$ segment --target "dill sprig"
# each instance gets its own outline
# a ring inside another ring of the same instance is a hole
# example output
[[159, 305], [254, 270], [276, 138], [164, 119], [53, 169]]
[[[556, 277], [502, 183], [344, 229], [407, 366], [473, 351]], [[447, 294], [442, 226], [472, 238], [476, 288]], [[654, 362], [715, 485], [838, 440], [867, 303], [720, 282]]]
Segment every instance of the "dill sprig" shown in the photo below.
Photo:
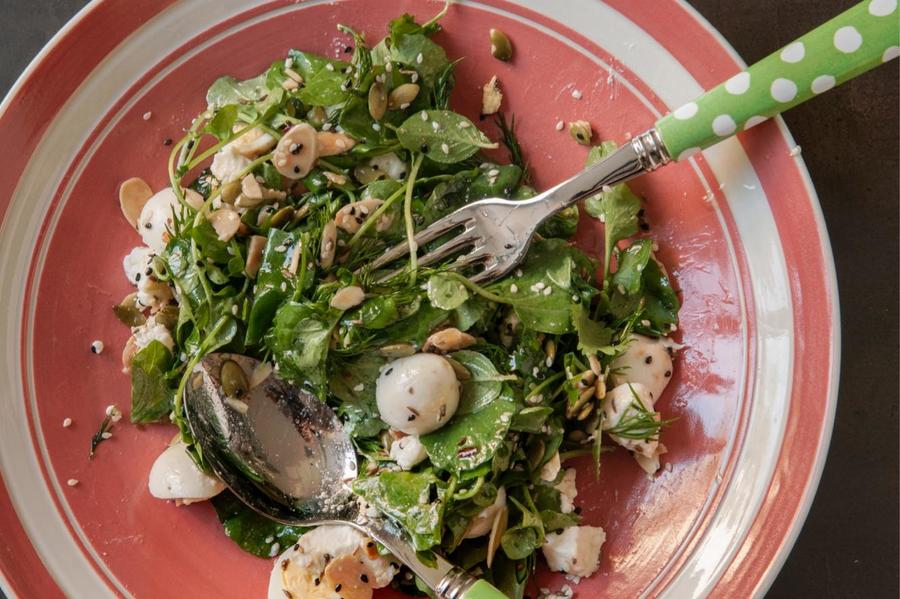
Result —
[[515, 165], [521, 168], [523, 172], [523, 180], [527, 182], [530, 180], [529, 166], [525, 159], [515, 131], [516, 125], [516, 119], [513, 113], [508, 123], [505, 116], [502, 112], [496, 114], [495, 121], [501, 133], [501, 141], [508, 151], [510, 162]]
[[663, 420], [659, 418], [659, 413], [647, 409], [629, 383], [629, 389], [633, 396], [632, 403], [626, 408], [622, 417], [616, 425], [606, 430], [608, 434], [615, 435], [622, 438], [637, 440], [650, 440], [658, 438], [661, 429], [671, 423], [675, 419]]

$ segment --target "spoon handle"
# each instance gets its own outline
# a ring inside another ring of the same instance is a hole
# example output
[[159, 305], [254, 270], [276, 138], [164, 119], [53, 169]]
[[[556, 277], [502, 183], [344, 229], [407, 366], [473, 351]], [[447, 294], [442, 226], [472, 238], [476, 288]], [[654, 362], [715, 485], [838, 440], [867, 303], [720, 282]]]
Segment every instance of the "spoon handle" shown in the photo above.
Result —
[[435, 555], [435, 562], [433, 566], [422, 561], [412, 546], [388, 519], [382, 518], [371, 519], [367, 518], [357, 522], [368, 535], [383, 545], [398, 559], [406, 565], [435, 592], [438, 599], [507, 599], [505, 595], [486, 581], [477, 579], [440, 556]]
[[663, 117], [655, 125], [669, 154], [674, 160], [680, 160], [826, 91], [900, 55], [900, 20], [897, 13], [897, 0], [865, 0], [691, 101]]

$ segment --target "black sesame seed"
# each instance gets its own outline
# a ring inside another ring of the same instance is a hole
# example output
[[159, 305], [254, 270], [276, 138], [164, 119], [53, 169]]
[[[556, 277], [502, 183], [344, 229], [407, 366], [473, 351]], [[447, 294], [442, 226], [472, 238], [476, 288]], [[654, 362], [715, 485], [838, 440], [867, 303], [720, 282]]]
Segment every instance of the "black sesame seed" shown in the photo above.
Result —
[[335, 586], [335, 592], [339, 592], [341, 590], [342, 586], [340, 583]]
[[573, 565], [577, 564], [577, 558], [573, 558], [572, 563]]
[[293, 170], [294, 172], [299, 174], [301, 170], [299, 166], [294, 166]]
[[376, 544], [372, 541], [370, 541], [367, 543], [367, 547], [369, 548], [373, 548], [375, 545]]
[[666, 378], [671, 377], [672, 373], [670, 370], [667, 370], [664, 374], [664, 375]]
[[389, 376], [393, 371], [393, 368], [389, 368], [385, 373], [385, 376]]
[[408, 422], [414, 421], [416, 417], [414, 414], [410, 414], [407, 419]]
[[323, 556], [326, 564], [327, 564], [331, 561], [332, 557], [331, 554], [327, 553]]
[[644, 363], [650, 365], [653, 361], [653, 360], [652, 356], [647, 356], [644, 361], [646, 362]]
[[153, 271], [152, 268], [148, 267], [145, 271], [144, 275], [148, 276], [152, 275]]
[[368, 583], [369, 581], [368, 576], [365, 574], [361, 574], [360, 576], [360, 580], [364, 583]]
[[348, 54], [353, 52], [353, 47], [349, 46], [346, 46], [344, 49], [344, 53]]
[[138, 282], [140, 281], [142, 275], [140, 274], [142, 273], [136, 273], [135, 276], [135, 281]]
[[639, 218], [644, 216], [645, 212], [645, 210], [646, 209], [642, 208], [638, 211], [637, 215]]
[[150, 229], [152, 229], [152, 223], [148, 222], [144, 224], [144, 227], [149, 230]]
[[375, 164], [374, 163], [371, 167], [372, 169], [376, 171], [379, 170], [379, 165]]
[[321, 583], [320, 579], [318, 577], [314, 579], [314, 585], [317, 586]]
[[283, 593], [287, 599], [293, 599], [293, 594], [288, 591], [283, 589]]
[[642, 222], [640, 225], [641, 230], [646, 231], [650, 230], [650, 226], [648, 223]]
[[163, 140], [163, 145], [168, 146], [172, 145], [173, 142], [171, 138], [167, 138]]
[[428, 145], [423, 143], [420, 147], [420, 150], [423, 154], [428, 152], [429, 148]]
[[574, 508], [574, 513], [578, 514], [579, 516], [582, 512], [582, 508], [579, 506], [578, 506]]
[[400, 179], [404, 179], [406, 176], [406, 171], [404, 171], [400, 173], [398, 177]]
[[195, 263], [198, 268], [202, 268], [204, 265], [204, 263], [200, 260], [199, 260]]
[[515, 246], [513, 244], [507, 243], [505, 245], [504, 243], [504, 248], [507, 249], [511, 249]]

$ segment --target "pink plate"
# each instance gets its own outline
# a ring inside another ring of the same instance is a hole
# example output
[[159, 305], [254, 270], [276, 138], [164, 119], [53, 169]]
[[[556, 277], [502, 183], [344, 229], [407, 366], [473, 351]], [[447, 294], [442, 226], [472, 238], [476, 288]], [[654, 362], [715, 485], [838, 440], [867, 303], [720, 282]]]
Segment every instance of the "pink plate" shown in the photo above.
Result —
[[[120, 371], [118, 351], [128, 335], [108, 308], [130, 290], [121, 273], [121, 258], [138, 240], [121, 219], [115, 189], [124, 178], [141, 175], [157, 189], [165, 184], [166, 138], [178, 138], [189, 119], [204, 107], [204, 91], [218, 75], [253, 76], [293, 46], [336, 55], [344, 48], [334, 24], [346, 23], [378, 39], [388, 20], [406, 10], [427, 18], [440, 7], [436, 2], [342, 0], [177, 2], [169, 0], [98, 1], [87, 6], [38, 56], [0, 107], [0, 138], [19, 142], [4, 145], [0, 189], [0, 285], [5, 316], [0, 323], [0, 531], [0, 585], [8, 595], [27, 597], [172, 596], [262, 597], [271, 564], [243, 553], [224, 536], [209, 505], [180, 508], [151, 498], [145, 484], [150, 464], [173, 434], [172, 426], [119, 426], [90, 462], [87, 446], [108, 404], [128, 405], [128, 380]], [[633, 184], [647, 199], [647, 217], [684, 300], [678, 340], [686, 345], [672, 386], [660, 406], [666, 417], [678, 417], [663, 439], [669, 450], [662, 473], [649, 480], [624, 452], [607, 456], [599, 482], [582, 463], [578, 499], [587, 523], [602, 525], [608, 534], [599, 573], [576, 587], [580, 597], [692, 596], [743, 597], [763, 594], [786, 556], [809, 507], [825, 457], [835, 403], [839, 334], [833, 265], [814, 190], [783, 122], [775, 119], [682, 164], [672, 165]], [[554, 128], [558, 120], [589, 119], [601, 138], [623, 141], [665, 113], [741, 69], [743, 63], [713, 29], [685, 4], [673, 0], [543, 1], [465, 0], [452, 6], [439, 39], [460, 62], [454, 106], [475, 117], [481, 85], [495, 73], [504, 84], [506, 109], [516, 114], [523, 145], [539, 186], [547, 186], [578, 170], [586, 151]], [[516, 44], [516, 60], [506, 65], [490, 58], [487, 29], [503, 28]], [[597, 229], [585, 221], [578, 239], [588, 249], [601, 247]], [[567, 581], [541, 570], [538, 586], [557, 588]], [[92, 339], [103, 339], [108, 350], [98, 356], [88, 350]]]

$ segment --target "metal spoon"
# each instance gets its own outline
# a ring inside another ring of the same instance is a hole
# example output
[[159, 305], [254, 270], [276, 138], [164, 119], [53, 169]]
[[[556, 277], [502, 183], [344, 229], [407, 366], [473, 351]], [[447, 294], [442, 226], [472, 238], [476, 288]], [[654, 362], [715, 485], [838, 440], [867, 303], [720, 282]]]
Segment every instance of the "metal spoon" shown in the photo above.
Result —
[[[207, 463], [241, 501], [259, 513], [282, 523], [303, 526], [349, 524], [383, 545], [443, 599], [502, 599], [505, 595], [485, 581], [477, 579], [437, 555], [434, 567], [423, 563], [397, 526], [382, 516], [362, 512], [348, 484], [357, 477], [356, 455], [352, 443], [333, 411], [317, 397], [285, 381], [272, 372], [258, 383], [260, 361], [236, 354], [209, 354], [195, 367], [185, 393], [185, 411], [189, 425]], [[225, 385], [235, 397], [229, 397], [223, 389], [222, 372], [224, 365], [234, 373], [235, 363], [247, 378], [236, 386], [232, 375]]]

